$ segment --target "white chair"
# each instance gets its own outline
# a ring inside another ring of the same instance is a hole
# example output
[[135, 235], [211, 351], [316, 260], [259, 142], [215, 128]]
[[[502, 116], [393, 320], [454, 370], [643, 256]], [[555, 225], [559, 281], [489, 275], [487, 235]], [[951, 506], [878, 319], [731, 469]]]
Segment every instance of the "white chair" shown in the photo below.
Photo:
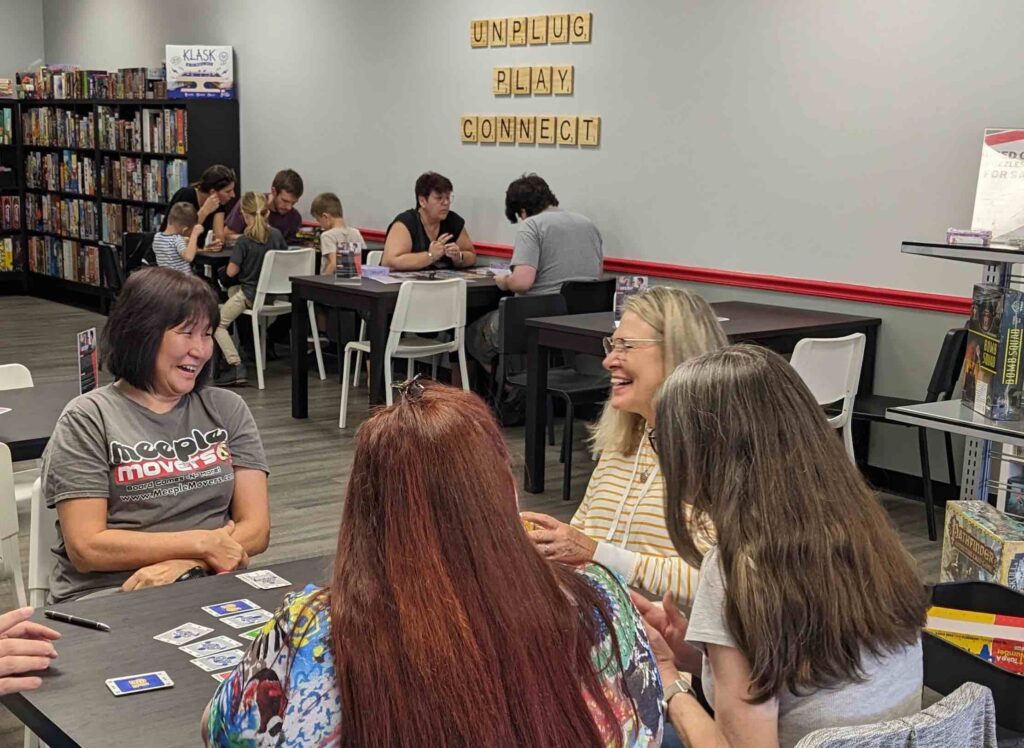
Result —
[[988, 688], [972, 682], [966, 682], [956, 690], [931, 706], [911, 716], [874, 724], [820, 729], [806, 735], [797, 743], [796, 748], [959, 748], [969, 746], [973, 748], [997, 748], [995, 709], [991, 692]]
[[[380, 266], [383, 254], [383, 250], [374, 250], [368, 252], [365, 264], [367, 266], [375, 267]], [[352, 386], [357, 387], [359, 383], [360, 373], [362, 369], [362, 358], [363, 354], [361, 350], [357, 350], [355, 361], [355, 369], [352, 380]], [[363, 342], [367, 341], [367, 330], [366, 321], [364, 318], [360, 324], [358, 341]]]
[[43, 499], [41, 489], [41, 480], [36, 480], [32, 487], [30, 526], [28, 582], [28, 592], [30, 604], [36, 607], [44, 606], [50, 587], [50, 574], [54, 565], [51, 549], [56, 545], [58, 539], [56, 525], [58, 515], [56, 511], [47, 507]]
[[14, 585], [18, 606], [27, 605], [27, 600], [22, 570], [18, 540], [19, 525], [13, 478], [13, 468], [9, 446], [0, 442], [0, 566], [2, 566], [2, 576], [11, 579]]
[[[39, 475], [38, 461], [32, 460], [15, 464], [14, 475], [14, 489], [17, 502], [21, 505], [27, 504], [31, 496], [31, 490], [32, 484]], [[17, 389], [33, 387], [34, 383], [30, 370], [22, 364], [12, 364], [0, 365], [0, 390]]]
[[852, 436], [852, 417], [854, 400], [857, 394], [866, 340], [864, 333], [856, 333], [848, 336], [837, 338], [806, 338], [799, 341], [793, 351], [790, 361], [791, 366], [797, 371], [817, 401], [822, 406], [842, 401], [841, 413], [827, 420], [834, 429], [842, 429], [842, 438], [850, 459], [854, 460]]
[[[384, 363], [385, 391], [387, 404], [391, 405], [393, 401], [391, 367], [391, 358], [404, 358], [408, 360], [408, 376], [412, 377], [415, 359], [431, 359], [443, 353], [457, 352], [459, 361], [463, 389], [469, 391], [464, 339], [466, 316], [466, 281], [461, 278], [440, 281], [406, 281], [400, 288], [385, 350]], [[366, 354], [371, 353], [370, 343], [363, 341], [352, 341], [345, 346], [339, 427], [344, 429], [346, 422], [351, 356], [354, 352], [361, 351]], [[453, 340], [449, 341], [429, 338], [403, 337], [403, 333], [432, 333], [454, 330]]]
[[[259, 389], [264, 389], [264, 369], [266, 365], [266, 333], [269, 320], [292, 311], [292, 302], [284, 300], [276, 300], [267, 304], [267, 294], [291, 294], [291, 276], [313, 275], [315, 271], [315, 249], [309, 248], [292, 250], [270, 250], [265, 255], [252, 308], [242, 312], [251, 317]], [[316, 322], [313, 301], [307, 301], [307, 307], [320, 379], [326, 378]], [[304, 345], [303, 341], [292, 341], [292, 345]]]

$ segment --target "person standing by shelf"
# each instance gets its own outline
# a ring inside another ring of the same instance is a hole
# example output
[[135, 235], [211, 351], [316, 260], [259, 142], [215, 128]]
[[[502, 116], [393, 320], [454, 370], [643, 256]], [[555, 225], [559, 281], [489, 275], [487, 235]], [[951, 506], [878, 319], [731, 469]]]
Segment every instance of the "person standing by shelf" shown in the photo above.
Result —
[[[223, 165], [212, 165], [205, 170], [198, 181], [180, 189], [172, 196], [168, 204], [172, 206], [182, 202], [191, 204], [196, 210], [198, 223], [202, 224], [204, 230], [199, 239], [199, 246], [209, 251], [219, 250], [223, 247], [225, 238], [225, 212], [231, 201], [235, 199], [236, 177], [232, 169]], [[161, 233], [166, 233], [168, 220], [166, 214], [159, 229]], [[206, 238], [211, 230], [214, 238], [211, 243], [207, 243]]]
[[[301, 176], [293, 169], [285, 169], [278, 172], [273, 179], [270, 192], [265, 194], [269, 226], [279, 231], [289, 245], [295, 242], [297, 233], [302, 223], [301, 214], [295, 207], [304, 192], [304, 184]], [[236, 241], [244, 234], [246, 225], [240, 204], [235, 204], [225, 218], [226, 240], [230, 244]]]

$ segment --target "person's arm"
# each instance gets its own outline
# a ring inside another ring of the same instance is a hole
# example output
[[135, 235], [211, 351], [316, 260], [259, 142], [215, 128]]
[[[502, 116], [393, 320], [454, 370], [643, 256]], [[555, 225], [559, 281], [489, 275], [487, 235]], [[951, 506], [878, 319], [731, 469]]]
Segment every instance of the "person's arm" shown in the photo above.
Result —
[[225, 273], [228, 277], [233, 278], [239, 275], [246, 251], [247, 247], [245, 241], [238, 241], [234, 245]]
[[460, 233], [456, 242], [450, 243], [446, 246], [446, 254], [455, 266], [460, 268], [474, 266], [477, 259], [474, 246], [467, 231], [464, 228]]
[[515, 293], [524, 293], [530, 289], [536, 281], [537, 269], [540, 263], [541, 248], [539, 231], [532, 220], [528, 219], [520, 227], [515, 236], [511, 261], [512, 272], [508, 275], [495, 277], [496, 285], [503, 290], [511, 291]]
[[441, 236], [429, 245], [427, 252], [412, 252], [412, 237], [407, 227], [398, 220], [391, 227], [386, 237], [381, 264], [398, 271], [412, 271], [425, 269], [433, 265], [444, 253], [444, 243]]
[[325, 232], [321, 237], [320, 241], [321, 261], [321, 274], [333, 276], [335, 273], [337, 258], [336, 259], [337, 243]]
[[227, 267], [225, 272], [228, 277], [236, 277], [240, 272], [240, 265], [234, 262], [235, 261], [230, 261]]
[[244, 221], [240, 211], [240, 200], [238, 200], [227, 214], [224, 220], [224, 231], [226, 243], [234, 243], [244, 233]]
[[226, 239], [225, 218], [223, 210], [213, 214], [213, 219], [214, 249], [219, 249], [223, 247]]
[[53, 629], [29, 620], [34, 612], [32, 607], [23, 607], [0, 615], [0, 696], [36, 689], [42, 685], [42, 679], [36, 675], [21, 676], [25, 673], [35, 673], [47, 669], [57, 654], [52, 642], [61, 638], [61, 634]]
[[197, 210], [197, 217], [198, 223], [203, 224], [208, 217], [212, 214], [220, 207], [220, 203], [215, 194], [211, 192]]
[[271, 527], [270, 523], [267, 474], [262, 470], [242, 467], [235, 467], [235, 486], [231, 506], [231, 515], [235, 525], [232, 536], [245, 550], [247, 555], [251, 557], [265, 551], [269, 543]]
[[135, 570], [169, 560], [194, 559], [201, 561], [215, 571], [233, 570], [245, 561], [246, 554], [242, 545], [233, 537], [234, 523], [230, 522], [225, 527], [214, 530], [193, 530], [173, 532], [157, 532], [111, 529], [107, 528], [107, 498], [78, 498], [61, 501], [56, 507], [69, 559], [80, 573]]
[[510, 291], [514, 293], [525, 293], [533, 286], [536, 279], [536, 268], [528, 265], [516, 265], [510, 274], [495, 277], [495, 283], [500, 289]]
[[198, 248], [198, 240], [203, 232], [203, 228], [202, 224], [196, 224], [191, 231], [187, 244], [181, 248], [179, 253], [182, 258], [188, 262], [192, 262], [197, 254]]

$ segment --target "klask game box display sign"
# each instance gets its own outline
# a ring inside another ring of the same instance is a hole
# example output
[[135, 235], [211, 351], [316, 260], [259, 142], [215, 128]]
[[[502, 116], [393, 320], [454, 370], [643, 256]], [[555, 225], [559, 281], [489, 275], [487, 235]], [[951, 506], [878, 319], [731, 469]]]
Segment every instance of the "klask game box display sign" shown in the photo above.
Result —
[[233, 51], [232, 46], [198, 45], [166, 45], [167, 98], [208, 98], [229, 99], [234, 98]]

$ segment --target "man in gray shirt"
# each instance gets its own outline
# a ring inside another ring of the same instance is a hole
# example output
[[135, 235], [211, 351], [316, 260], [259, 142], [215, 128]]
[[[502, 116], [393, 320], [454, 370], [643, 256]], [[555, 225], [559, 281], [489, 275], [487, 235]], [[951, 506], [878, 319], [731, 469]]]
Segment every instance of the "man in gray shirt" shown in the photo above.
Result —
[[[534, 173], [513, 181], [506, 191], [506, 215], [512, 223], [522, 222], [514, 242], [511, 274], [496, 278], [497, 286], [520, 295], [558, 294], [563, 283], [575, 280], [594, 280], [601, 277], [603, 264], [602, 239], [596, 227], [586, 216], [560, 209], [557, 199], [543, 179]], [[493, 311], [473, 323], [468, 330], [467, 346], [468, 352], [490, 372], [498, 352], [498, 311]]]

